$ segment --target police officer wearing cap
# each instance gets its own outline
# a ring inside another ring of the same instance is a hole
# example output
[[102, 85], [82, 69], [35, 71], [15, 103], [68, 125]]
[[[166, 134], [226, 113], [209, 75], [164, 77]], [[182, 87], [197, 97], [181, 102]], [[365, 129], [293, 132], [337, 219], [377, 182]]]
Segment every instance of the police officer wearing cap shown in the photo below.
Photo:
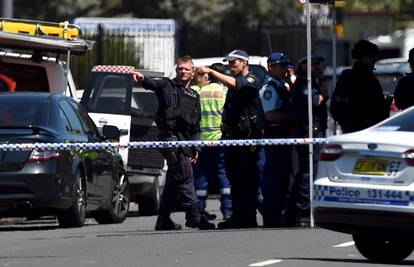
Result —
[[366, 40], [360, 40], [354, 46], [351, 52], [352, 58], [356, 60], [351, 69], [347, 69], [343, 71], [338, 79], [330, 104], [330, 111], [333, 117], [340, 125], [343, 133], [353, 132], [367, 128], [375, 124], [388, 117], [391, 102], [385, 99], [382, 88], [378, 80], [375, 76], [373, 70], [378, 57], [379, 51], [377, 45]]
[[[154, 91], [158, 98], [159, 104], [159, 109], [155, 120], [160, 132], [159, 140], [168, 141], [199, 140], [200, 130], [200, 108], [199, 95], [193, 90], [188, 87], [193, 77], [193, 63], [191, 57], [185, 56], [178, 59], [176, 70], [177, 75], [175, 79], [169, 79], [165, 78], [159, 79], [150, 78], [137, 71], [133, 74], [136, 82], [140, 82], [144, 88]], [[170, 148], [162, 151], [168, 165], [168, 169], [166, 178], [166, 182], [161, 199], [159, 213], [155, 227], [156, 230], [181, 230], [181, 225], [177, 224], [171, 220], [170, 216], [176, 206], [177, 193], [181, 202], [181, 206], [186, 210], [186, 227], [204, 229], [214, 229], [216, 225], [209, 223], [199, 209], [194, 188], [194, 181], [192, 169], [192, 163], [196, 162], [198, 155], [198, 150], [194, 148]]]
[[[274, 52], [269, 55], [267, 62], [268, 64], [268, 73], [264, 80], [264, 84], [260, 91], [260, 97], [266, 122], [265, 134], [265, 138], [291, 138], [293, 133], [294, 116], [289, 91], [285, 85], [285, 81], [288, 68], [291, 63], [284, 53]], [[278, 227], [282, 226], [283, 220], [282, 215], [285, 207], [289, 184], [289, 179], [291, 171], [291, 147], [284, 145], [265, 146], [266, 158], [262, 183], [263, 199], [263, 227]]]
[[[288, 226], [305, 226], [309, 225], [310, 211], [309, 157], [309, 147], [304, 145], [299, 145], [294, 148], [296, 148], [298, 159], [298, 168], [289, 197], [285, 221]], [[313, 122], [313, 137], [317, 138], [321, 138], [325, 137], [325, 132], [327, 128], [327, 111], [326, 102], [328, 98], [327, 92], [321, 88], [320, 82], [323, 78], [323, 69], [320, 67], [325, 58], [315, 55], [311, 55], [311, 91]], [[293, 109], [296, 119], [296, 124], [294, 136], [297, 138], [308, 138], [309, 133], [308, 106], [308, 90], [307, 67], [307, 56], [300, 58], [298, 64], [298, 68], [296, 72], [297, 78], [291, 92], [292, 98]], [[314, 145], [314, 170], [314, 176], [317, 172], [317, 165], [319, 156], [319, 145]]]
[[[249, 56], [244, 50], [234, 50], [227, 55], [223, 60], [228, 61], [230, 69], [234, 77], [226, 75], [206, 67], [200, 67], [199, 70], [222, 83], [228, 88], [222, 119], [222, 139], [245, 139], [258, 138], [261, 136], [260, 127], [258, 124], [258, 117], [261, 108], [258, 96], [258, 91], [259, 81], [249, 71], [248, 66]], [[257, 227], [256, 212], [257, 193], [259, 184], [258, 169], [258, 148], [253, 146], [242, 146], [240, 147], [229, 147], [225, 149], [225, 165], [228, 177], [231, 184], [231, 193], [233, 209], [233, 213], [232, 217], [225, 221], [218, 224], [218, 228], [224, 229], [235, 228], [250, 228]]]
[[403, 110], [409, 107], [414, 105], [414, 52], [414, 48], [412, 48], [409, 52], [409, 57], [408, 61], [412, 72], [408, 74], [399, 81], [395, 90], [394, 97], [395, 103], [398, 109]]

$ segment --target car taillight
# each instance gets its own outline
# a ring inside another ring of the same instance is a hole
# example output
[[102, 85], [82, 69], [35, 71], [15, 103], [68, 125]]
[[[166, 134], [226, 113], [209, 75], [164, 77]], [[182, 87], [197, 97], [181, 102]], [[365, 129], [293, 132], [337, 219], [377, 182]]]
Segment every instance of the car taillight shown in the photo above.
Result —
[[329, 144], [330, 145], [325, 145], [321, 148], [320, 153], [320, 161], [334, 161], [338, 159], [342, 154], [342, 147], [341, 145]]
[[412, 166], [414, 166], [414, 149], [410, 149], [406, 151], [401, 155], [401, 158], [405, 160], [407, 164], [407, 165]]
[[56, 159], [61, 155], [56, 151], [38, 150], [34, 149], [36, 150], [33, 150], [30, 156], [27, 161], [32, 162], [41, 161], [45, 161], [55, 159]]

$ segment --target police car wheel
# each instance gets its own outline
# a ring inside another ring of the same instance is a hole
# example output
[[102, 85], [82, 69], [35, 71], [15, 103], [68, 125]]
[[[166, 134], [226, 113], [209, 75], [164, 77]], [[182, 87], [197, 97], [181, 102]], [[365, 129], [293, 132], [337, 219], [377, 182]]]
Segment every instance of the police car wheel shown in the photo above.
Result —
[[354, 234], [353, 237], [355, 245], [358, 250], [364, 257], [373, 262], [386, 263], [398, 263], [402, 261], [409, 256], [412, 252], [414, 248], [413, 244], [409, 243], [407, 237], [401, 236], [395, 235], [397, 236], [382, 237], [380, 233], [376, 234]]
[[157, 215], [159, 210], [160, 200], [160, 195], [161, 193], [159, 181], [158, 177], [155, 177], [154, 180], [152, 188], [150, 192], [147, 196], [140, 198], [139, 203], [139, 212], [140, 216], [150, 216]]

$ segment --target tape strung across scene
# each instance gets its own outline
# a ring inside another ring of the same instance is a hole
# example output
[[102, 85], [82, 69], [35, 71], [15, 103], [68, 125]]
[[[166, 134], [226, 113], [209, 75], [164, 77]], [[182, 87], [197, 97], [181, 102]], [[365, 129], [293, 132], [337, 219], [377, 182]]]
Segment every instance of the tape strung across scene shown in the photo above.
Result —
[[310, 143], [317, 144], [322, 144], [326, 142], [325, 138], [290, 138], [286, 139], [256, 139], [234, 140], [195, 141], [154, 141], [132, 142], [122, 143], [116, 142], [86, 143], [18, 143], [14, 144], [8, 143], [4, 143], [0, 144], [0, 151], [17, 151], [38, 149], [41, 150], [71, 150], [88, 149], [95, 150], [109, 148], [167, 148], [190, 147], [203, 147], [226, 146], [224, 147], [233, 146], [257, 146], [280, 145], [305, 145]]

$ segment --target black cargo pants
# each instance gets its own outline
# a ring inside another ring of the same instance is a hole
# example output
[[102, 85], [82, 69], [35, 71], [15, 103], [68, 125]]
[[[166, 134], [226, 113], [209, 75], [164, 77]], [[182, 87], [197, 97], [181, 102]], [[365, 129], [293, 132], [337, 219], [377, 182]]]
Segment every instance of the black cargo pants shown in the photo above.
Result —
[[170, 161], [168, 164], [168, 168], [166, 176], [166, 181], [163, 193], [162, 192], [161, 198], [159, 214], [165, 216], [169, 216], [174, 210], [176, 206], [177, 202], [177, 194], [181, 205], [185, 209], [196, 204], [197, 204], [197, 198], [195, 193], [193, 171], [190, 159], [191, 158], [181, 155], [176, 162], [171, 163]]

